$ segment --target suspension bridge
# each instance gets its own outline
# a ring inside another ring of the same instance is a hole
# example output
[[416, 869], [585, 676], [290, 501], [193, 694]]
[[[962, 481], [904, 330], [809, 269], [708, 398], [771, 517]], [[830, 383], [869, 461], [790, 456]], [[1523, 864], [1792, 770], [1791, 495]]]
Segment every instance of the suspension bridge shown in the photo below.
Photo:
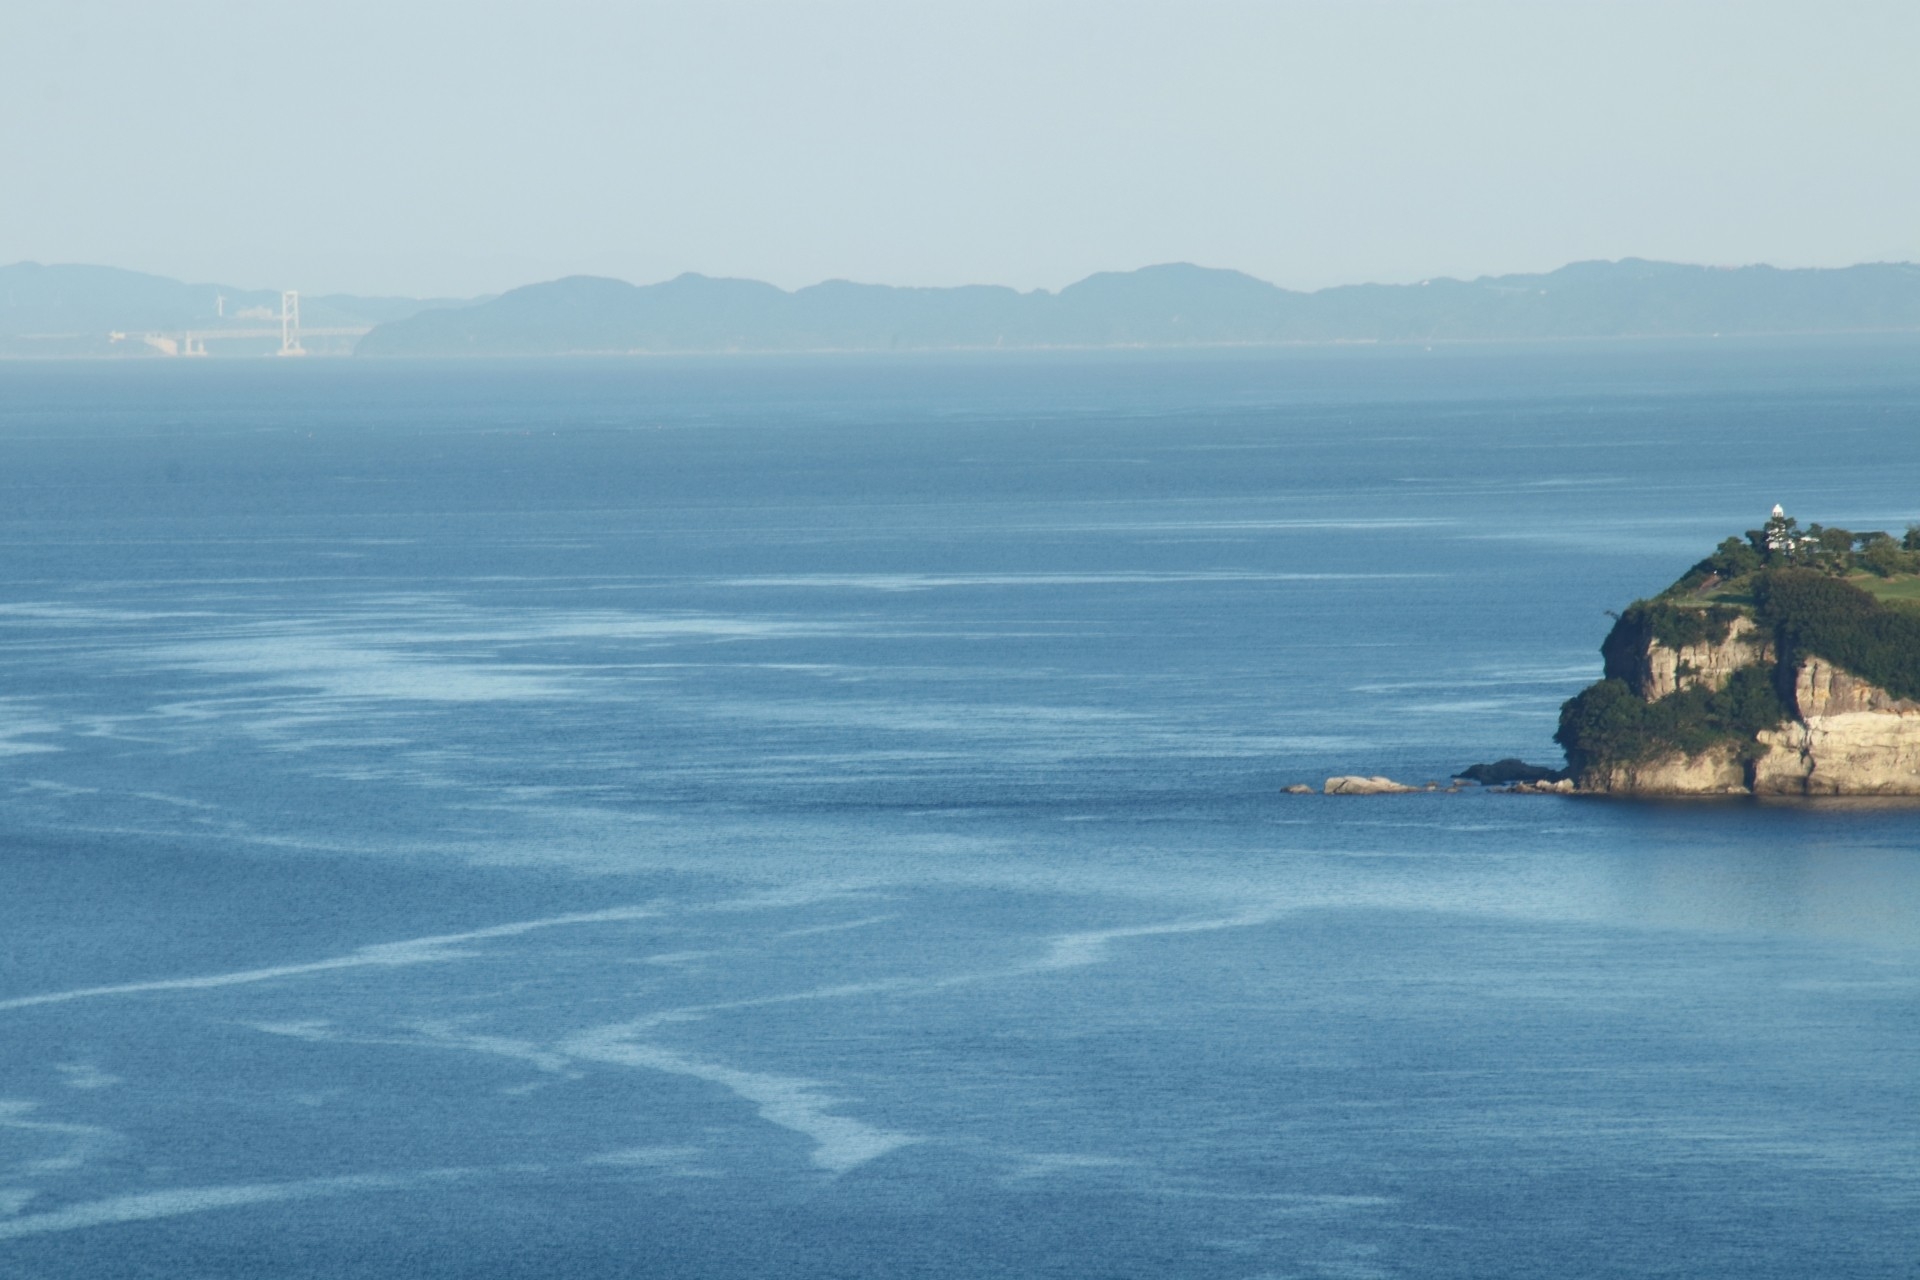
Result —
[[[303, 338], [357, 337], [369, 331], [369, 327], [303, 327], [300, 322], [299, 291], [283, 291], [279, 314], [263, 324], [146, 332], [137, 335], [139, 340], [168, 356], [188, 357], [209, 355], [209, 343], [278, 341], [276, 355], [294, 357], [308, 355]], [[125, 340], [129, 335], [115, 332], [111, 337], [115, 341]]]

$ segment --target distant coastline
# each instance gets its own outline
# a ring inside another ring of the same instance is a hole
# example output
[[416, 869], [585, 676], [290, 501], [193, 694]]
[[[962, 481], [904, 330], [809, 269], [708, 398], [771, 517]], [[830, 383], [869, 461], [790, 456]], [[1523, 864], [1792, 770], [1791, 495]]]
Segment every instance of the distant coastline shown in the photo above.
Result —
[[492, 357], [1129, 350], [1920, 333], [1920, 264], [1886, 263], [1839, 268], [1705, 267], [1629, 259], [1578, 263], [1547, 273], [1291, 291], [1238, 272], [1178, 263], [1095, 275], [1055, 292], [988, 286], [909, 288], [832, 281], [789, 291], [762, 282], [687, 274], [651, 286], [598, 277], [568, 277], [473, 300], [308, 296], [184, 283], [112, 268], [21, 263], [0, 268], [0, 358], [343, 355], [370, 357]]

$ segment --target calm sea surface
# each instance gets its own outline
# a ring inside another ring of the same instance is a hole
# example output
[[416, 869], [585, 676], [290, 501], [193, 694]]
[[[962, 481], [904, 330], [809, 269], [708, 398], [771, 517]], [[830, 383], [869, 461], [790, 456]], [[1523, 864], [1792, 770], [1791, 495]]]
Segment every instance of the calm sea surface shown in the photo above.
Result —
[[1365, 1277], [1912, 1277], [1920, 1274], [1920, 810], [1869, 806], [1641, 805], [1510, 795], [1295, 798], [1281, 788], [1355, 770], [1421, 781], [1499, 755], [1550, 761], [1557, 704], [1596, 675], [1606, 618], [1781, 502], [1804, 521], [1898, 530], [1920, 516], [1920, 342], [1869, 341], [1370, 349], [1248, 354], [494, 364], [188, 363], [0, 367], [0, 1274], [11, 1280], [448, 1280]]

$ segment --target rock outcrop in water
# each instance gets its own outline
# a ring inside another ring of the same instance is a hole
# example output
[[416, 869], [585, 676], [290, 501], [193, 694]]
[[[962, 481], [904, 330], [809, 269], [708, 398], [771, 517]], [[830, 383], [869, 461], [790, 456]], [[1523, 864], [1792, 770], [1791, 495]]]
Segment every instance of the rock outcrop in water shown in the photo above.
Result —
[[1423, 789], [1400, 783], [1385, 776], [1342, 775], [1328, 778], [1324, 785], [1324, 795], [1371, 795], [1412, 793]]
[[1920, 530], [1911, 530], [1902, 544], [1883, 534], [1859, 535], [1812, 526], [1804, 535], [1776, 509], [1775, 519], [1743, 544], [1732, 538], [1660, 597], [1627, 608], [1603, 644], [1606, 677], [1564, 705], [1558, 739], [1567, 749], [1568, 775], [1580, 792], [1620, 795], [1920, 796], [1920, 592]]

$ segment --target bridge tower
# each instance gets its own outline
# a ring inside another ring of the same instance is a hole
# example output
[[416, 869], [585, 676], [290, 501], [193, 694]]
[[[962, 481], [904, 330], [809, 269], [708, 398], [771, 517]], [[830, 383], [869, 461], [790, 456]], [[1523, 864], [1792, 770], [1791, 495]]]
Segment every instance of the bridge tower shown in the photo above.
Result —
[[278, 354], [282, 356], [298, 356], [306, 354], [300, 340], [299, 296], [297, 291], [282, 291], [281, 326], [282, 345]]

